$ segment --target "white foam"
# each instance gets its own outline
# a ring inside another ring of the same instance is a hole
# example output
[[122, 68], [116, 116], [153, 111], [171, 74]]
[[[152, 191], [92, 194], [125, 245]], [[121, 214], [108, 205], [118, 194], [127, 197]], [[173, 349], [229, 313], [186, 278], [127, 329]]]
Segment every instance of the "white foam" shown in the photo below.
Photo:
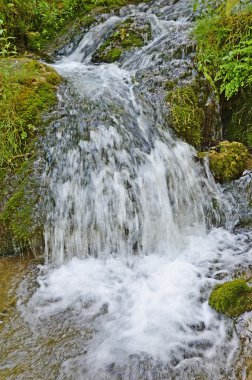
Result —
[[185, 249], [177, 256], [153, 253], [147, 256], [135, 257], [111, 257], [104, 260], [91, 257], [83, 260], [75, 258], [55, 270], [51, 270], [47, 275], [39, 280], [40, 287], [29, 302], [24, 314], [43, 319], [70, 310], [77, 312], [76, 317], [82, 321], [83, 328], [91, 327], [95, 332], [85, 360], [91, 372], [100, 370], [112, 363], [119, 365], [126, 362], [131, 355], [144, 353], [153, 359], [169, 363], [172, 358], [176, 357], [183, 360], [182, 351], [198, 360], [202, 357], [212, 363], [218, 359], [218, 353], [225, 347], [226, 354], [238, 347], [236, 338], [231, 339], [227, 337], [227, 321], [219, 319], [218, 315], [208, 307], [207, 298], [210, 290], [217, 281], [214, 277], [216, 272], [222, 268], [231, 269], [243, 258], [245, 263], [251, 252], [242, 253], [243, 246], [240, 236], [235, 236], [222, 229], [215, 229], [207, 236], [191, 237]]

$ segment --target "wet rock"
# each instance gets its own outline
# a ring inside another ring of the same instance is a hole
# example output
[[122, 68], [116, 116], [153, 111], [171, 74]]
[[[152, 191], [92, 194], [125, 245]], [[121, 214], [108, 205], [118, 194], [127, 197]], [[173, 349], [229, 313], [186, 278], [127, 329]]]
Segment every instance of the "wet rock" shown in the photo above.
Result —
[[226, 277], [228, 276], [228, 272], [223, 270], [219, 270], [221, 271], [217, 271], [216, 274], [215, 272], [213, 277], [217, 280], [222, 280]]
[[240, 178], [225, 185], [225, 191], [231, 193], [236, 203], [239, 207], [239, 220], [237, 226], [239, 228], [243, 228], [247, 229], [252, 227], [252, 170], [245, 170], [243, 174]]
[[123, 52], [130, 50], [134, 48], [139, 48], [145, 45], [145, 44], [151, 37], [151, 29], [149, 23], [141, 23], [136, 19], [128, 18], [127, 20], [119, 24], [108, 39], [106, 39], [93, 56], [92, 62], [96, 63], [105, 62], [110, 63], [119, 60]]
[[99, 10], [97, 10], [98, 15], [94, 12], [90, 14], [85, 15], [79, 18], [68, 25], [62, 30], [59, 32], [54, 40], [50, 42], [50, 45], [45, 48], [42, 53], [43, 57], [48, 61], [54, 61], [54, 57], [59, 58], [65, 55], [69, 55], [76, 47], [80, 41], [83, 37], [83, 34], [87, 33], [90, 28], [99, 18]]
[[236, 373], [236, 378], [239, 380], [252, 380], [252, 347], [251, 343], [252, 339], [252, 318], [251, 313], [246, 313], [239, 318], [236, 324], [236, 330], [238, 334], [240, 341], [240, 348], [237, 357], [235, 361]]

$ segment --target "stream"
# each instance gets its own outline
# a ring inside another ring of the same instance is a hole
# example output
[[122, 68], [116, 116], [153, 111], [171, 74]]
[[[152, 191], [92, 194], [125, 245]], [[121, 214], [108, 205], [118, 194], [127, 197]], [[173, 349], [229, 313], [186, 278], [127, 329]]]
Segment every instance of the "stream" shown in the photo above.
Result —
[[[238, 219], [237, 204], [231, 194], [215, 183], [208, 169], [197, 160], [196, 151], [186, 143], [176, 138], [167, 125], [164, 95], [160, 85], [162, 78], [180, 78], [188, 71], [193, 78], [193, 43], [190, 37], [193, 22], [191, 2], [184, 0], [173, 2], [159, 0], [147, 4], [131, 5], [121, 9], [118, 15], [106, 15], [86, 33], [76, 46], [67, 46], [52, 66], [68, 81], [59, 90], [58, 120], [53, 122], [45, 142], [47, 165], [43, 180], [48, 189], [45, 201], [47, 219], [45, 226], [45, 265], [24, 264], [25, 275], [20, 279], [16, 296], [17, 302], [8, 319], [2, 318], [0, 329], [0, 379], [73, 380], [122, 380], [197, 379], [201, 380], [246, 379], [245, 357], [241, 358], [241, 341], [233, 321], [218, 314], [208, 306], [208, 297], [214, 285], [231, 278], [234, 273], [244, 273], [251, 263], [252, 232], [247, 230], [233, 231]], [[143, 48], [127, 51], [117, 63], [92, 64], [92, 56], [117, 25], [129, 17], [150, 24], [152, 38]]]

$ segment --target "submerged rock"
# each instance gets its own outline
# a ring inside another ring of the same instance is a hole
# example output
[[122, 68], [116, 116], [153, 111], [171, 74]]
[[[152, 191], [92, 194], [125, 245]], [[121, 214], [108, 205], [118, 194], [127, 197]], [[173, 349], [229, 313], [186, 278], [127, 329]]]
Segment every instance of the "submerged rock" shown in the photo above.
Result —
[[246, 312], [252, 310], [252, 288], [249, 287], [244, 279], [236, 279], [232, 281], [226, 282], [224, 284], [218, 285], [214, 288], [209, 298], [209, 305], [217, 311], [229, 317], [237, 317]]
[[246, 147], [242, 143], [236, 142], [222, 141], [216, 146], [212, 148], [207, 152], [203, 152], [199, 153], [200, 157], [209, 157], [209, 165], [213, 175], [218, 182], [223, 182], [236, 179], [241, 176], [246, 167], [246, 163], [248, 158], [248, 151]]

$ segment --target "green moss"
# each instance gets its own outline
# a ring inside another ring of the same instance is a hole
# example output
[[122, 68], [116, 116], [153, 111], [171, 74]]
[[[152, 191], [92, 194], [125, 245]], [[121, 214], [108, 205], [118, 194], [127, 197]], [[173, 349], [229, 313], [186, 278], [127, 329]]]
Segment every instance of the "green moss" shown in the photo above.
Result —
[[209, 300], [209, 305], [217, 311], [229, 317], [237, 317], [247, 311], [252, 311], [252, 290], [247, 284], [245, 280], [241, 279], [237, 279], [232, 281], [216, 286], [211, 293]]
[[104, 62], [108, 63], [112, 63], [118, 60], [120, 57], [122, 53], [122, 49], [118, 48], [119, 47], [115, 47], [108, 50], [105, 54], [101, 54], [100, 57], [100, 59]]
[[99, 48], [94, 55], [92, 59], [93, 62], [114, 62], [120, 58], [123, 51], [129, 50], [133, 48], [139, 48], [143, 46], [151, 37], [151, 30], [149, 24], [142, 25], [138, 25], [137, 22], [132, 19], [128, 19], [122, 23], [118, 25], [113, 33]]
[[14, 241], [16, 245], [26, 246], [35, 234], [37, 226], [34, 222], [34, 217], [38, 196], [38, 184], [33, 173], [33, 167], [34, 161], [37, 157], [36, 144], [38, 137], [42, 135], [44, 130], [43, 114], [53, 107], [57, 99], [56, 93], [57, 87], [62, 81], [58, 74], [51, 68], [35, 60], [23, 59], [1, 59], [0, 64], [0, 82], [1, 86], [0, 101], [0, 148], [1, 152], [0, 163], [0, 244], [5, 247], [6, 254], [10, 249], [7, 240]]
[[168, 121], [170, 126], [175, 130], [179, 137], [183, 138], [190, 144], [196, 147], [200, 146], [202, 142], [202, 132], [204, 120], [204, 112], [203, 108], [199, 106], [198, 98], [194, 87], [192, 84], [188, 84], [188, 85], [181, 87], [176, 88], [169, 92], [167, 96], [167, 100], [170, 110]]
[[34, 60], [24, 59], [9, 59], [0, 59], [0, 86], [1, 90], [0, 97], [0, 148], [1, 152], [0, 163], [0, 168], [6, 165], [18, 165], [20, 161], [18, 158], [32, 153], [32, 147], [34, 139], [41, 131], [42, 123], [41, 115], [50, 109], [55, 103], [57, 99], [56, 94], [56, 89], [61, 80], [58, 74], [51, 68], [41, 63]]
[[10, 254], [31, 245], [31, 242], [36, 241], [38, 242], [41, 236], [41, 226], [44, 224], [41, 213], [38, 221], [36, 213], [38, 209], [37, 207], [39, 200], [39, 189], [40, 185], [37, 178], [34, 174], [34, 160], [36, 156], [35, 155], [22, 163], [19, 168], [5, 169], [6, 177], [1, 181], [0, 208], [0, 255]]
[[223, 126], [223, 134], [225, 139], [232, 141], [237, 141], [241, 142], [246, 145], [250, 149], [252, 149], [252, 86], [251, 86], [241, 90], [238, 95], [234, 96], [228, 101], [223, 97], [221, 99], [221, 110]]
[[222, 182], [232, 180], [238, 178], [246, 168], [246, 164], [248, 157], [248, 152], [246, 147], [241, 143], [237, 142], [233, 142], [223, 141], [213, 148], [206, 152], [199, 153], [199, 156], [202, 157], [206, 156], [209, 158], [209, 162], [210, 168], [216, 180]]
[[176, 86], [178, 82], [178, 80], [176, 79], [174, 80], [170, 80], [165, 83], [165, 89], [168, 91], [172, 91]]
[[166, 98], [169, 107], [168, 120], [169, 127], [172, 127], [180, 137], [184, 139], [190, 144], [197, 148], [211, 146], [216, 143], [216, 139], [220, 134], [221, 126], [219, 112], [219, 104], [213, 88], [209, 82], [201, 75], [197, 75], [195, 78], [186, 84], [182, 85], [179, 82], [177, 78], [167, 81], [165, 86], [168, 91]]
[[6, 200], [2, 206], [2, 211], [0, 214], [0, 221], [7, 227], [15, 241], [19, 242], [20, 244], [24, 244], [28, 243], [37, 228], [32, 217], [39, 197], [38, 194], [38, 189], [39, 185], [32, 176], [33, 168], [33, 160], [31, 159], [28, 161], [24, 161], [15, 174], [15, 179], [12, 180], [12, 183], [15, 187], [14, 192], [7, 194]]

